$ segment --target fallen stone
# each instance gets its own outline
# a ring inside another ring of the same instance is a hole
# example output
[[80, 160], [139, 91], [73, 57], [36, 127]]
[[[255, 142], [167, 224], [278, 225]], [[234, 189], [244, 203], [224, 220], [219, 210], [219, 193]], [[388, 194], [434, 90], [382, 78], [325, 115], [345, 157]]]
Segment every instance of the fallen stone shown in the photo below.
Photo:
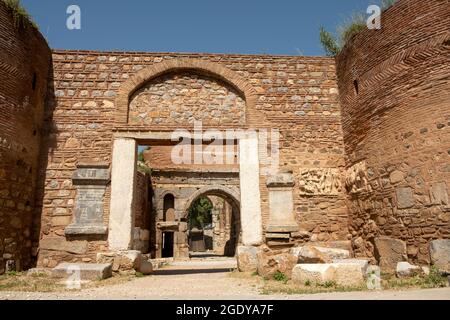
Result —
[[283, 273], [287, 278], [287, 279], [291, 279], [292, 274], [292, 270], [297, 263], [298, 257], [288, 252], [278, 253], [276, 251], [274, 252], [270, 250], [261, 250], [257, 255], [257, 270], [259, 275], [266, 278], [273, 278], [276, 273], [279, 272]]
[[421, 267], [423, 274], [424, 274], [428, 276], [430, 273], [430, 268], [427, 266], [423, 266]]
[[423, 272], [421, 267], [413, 265], [407, 262], [400, 262], [397, 264], [396, 273], [397, 277], [402, 278], [408, 277], [412, 277], [420, 274]]
[[393, 273], [396, 271], [397, 264], [407, 260], [407, 256], [406, 245], [404, 241], [383, 236], [381, 237], [375, 238], [375, 248], [377, 257], [381, 268], [384, 272]]
[[238, 270], [241, 272], [256, 272], [258, 267], [257, 256], [259, 250], [257, 247], [251, 246], [238, 246], [237, 251], [237, 256]]
[[361, 269], [364, 275], [365, 273], [366, 275], [369, 265], [369, 260], [367, 259], [336, 259], [332, 261], [335, 264], [351, 264], [358, 265]]
[[350, 257], [350, 252], [347, 250], [332, 248], [312, 246], [305, 246], [303, 247], [298, 247], [290, 249], [292, 254], [298, 257], [298, 263], [332, 263], [336, 259], [346, 259]]
[[335, 284], [346, 287], [355, 286], [359, 286], [363, 284], [365, 280], [365, 272], [359, 263], [353, 263], [335, 263], [331, 265], [335, 270], [335, 277], [334, 281], [337, 283]]
[[59, 278], [67, 278], [72, 277], [76, 278], [78, 277], [80, 278], [75, 280], [85, 281], [100, 280], [110, 278], [112, 275], [112, 264], [95, 264], [73, 263], [62, 263], [55, 267], [52, 271], [52, 276]]
[[321, 284], [326, 282], [335, 280], [335, 268], [330, 264], [297, 264], [292, 271], [292, 282], [295, 284], [304, 285], [308, 282], [315, 284]]
[[143, 262], [142, 254], [140, 251], [132, 250], [126, 251], [111, 252], [99, 253], [97, 255], [97, 263], [112, 263], [112, 269], [114, 272], [123, 271], [129, 271], [134, 270], [138, 271], [141, 265], [142, 260]]
[[441, 271], [450, 272], [450, 240], [435, 240], [430, 242], [430, 253], [431, 263], [439, 268]]
[[140, 265], [139, 269], [137, 271], [145, 275], [150, 275], [153, 271], [153, 264], [149, 261], [143, 260]]

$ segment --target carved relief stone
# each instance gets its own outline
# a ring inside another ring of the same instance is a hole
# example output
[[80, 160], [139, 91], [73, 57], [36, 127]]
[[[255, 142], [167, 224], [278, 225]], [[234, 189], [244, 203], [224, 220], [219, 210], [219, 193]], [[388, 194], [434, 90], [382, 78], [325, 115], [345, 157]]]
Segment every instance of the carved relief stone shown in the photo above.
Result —
[[305, 169], [301, 170], [299, 184], [300, 194], [307, 195], [335, 195], [340, 193], [342, 188], [342, 182], [341, 182], [338, 169], [326, 168], [321, 168], [319, 169]]
[[103, 199], [106, 191], [106, 187], [110, 180], [110, 175], [108, 166], [102, 165], [80, 165], [72, 176], [73, 184], [77, 189], [77, 194], [75, 202], [74, 222], [65, 229], [65, 234], [70, 236], [77, 235], [105, 235], [108, 227], [103, 224]]
[[348, 192], [353, 194], [358, 193], [371, 192], [372, 188], [369, 182], [367, 175], [367, 170], [365, 162], [360, 162], [347, 169], [346, 175], [345, 186]]

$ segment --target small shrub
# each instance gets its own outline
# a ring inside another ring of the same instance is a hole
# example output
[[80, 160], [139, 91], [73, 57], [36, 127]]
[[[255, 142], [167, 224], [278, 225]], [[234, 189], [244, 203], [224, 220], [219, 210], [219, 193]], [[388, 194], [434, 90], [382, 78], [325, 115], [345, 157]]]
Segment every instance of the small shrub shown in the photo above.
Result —
[[288, 280], [287, 276], [282, 272], [278, 271], [274, 274], [274, 280], [281, 282], [282, 282], [286, 283]]
[[339, 41], [340, 41], [339, 45], [341, 49], [356, 35], [367, 28], [366, 19], [363, 14], [353, 14], [350, 18], [338, 27]]
[[430, 288], [438, 288], [445, 287], [447, 282], [447, 278], [442, 275], [442, 274], [437, 267], [433, 266], [430, 269], [430, 273], [426, 276], [425, 277], [424, 281], [426, 286]]
[[312, 281], [309, 280], [305, 281], [305, 286], [307, 286], [307, 287], [311, 286], [311, 282]]
[[31, 25], [33, 28], [38, 29], [37, 25], [33, 22], [31, 17], [26, 10], [22, 5], [19, 0], [2, 0], [5, 4], [6, 6], [11, 12], [13, 16], [14, 22], [16, 28], [23, 28], [29, 25]]
[[255, 271], [250, 275], [254, 276], [258, 276], [258, 272], [256, 271]]
[[327, 56], [333, 56], [331, 57], [338, 55], [341, 49], [338, 44], [336, 39], [331, 33], [327, 31], [322, 27], [320, 29], [320, 41], [325, 51]]
[[145, 277], [145, 275], [144, 274], [140, 272], [136, 272], [135, 275], [138, 279], [139, 278]]
[[326, 281], [326, 282], [320, 285], [321, 286], [325, 288], [332, 288], [337, 286], [336, 282], [334, 281]]

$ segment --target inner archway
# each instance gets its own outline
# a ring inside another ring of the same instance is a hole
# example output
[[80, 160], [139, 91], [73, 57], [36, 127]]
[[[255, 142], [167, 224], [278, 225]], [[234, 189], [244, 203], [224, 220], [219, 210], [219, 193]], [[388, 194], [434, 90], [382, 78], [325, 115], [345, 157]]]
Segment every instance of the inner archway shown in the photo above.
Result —
[[234, 257], [236, 252], [236, 248], [240, 241], [240, 206], [236, 196], [233, 191], [221, 186], [197, 191], [188, 202], [185, 212], [184, 220], [188, 222], [188, 237], [190, 257], [215, 256], [223, 256]]

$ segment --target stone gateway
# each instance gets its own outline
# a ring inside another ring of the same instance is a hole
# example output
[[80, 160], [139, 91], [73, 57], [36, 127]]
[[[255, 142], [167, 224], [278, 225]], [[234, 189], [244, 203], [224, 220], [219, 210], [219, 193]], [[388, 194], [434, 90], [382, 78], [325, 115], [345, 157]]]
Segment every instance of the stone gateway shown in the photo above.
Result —
[[[10, 10], [0, 0], [0, 273], [33, 268], [54, 268], [61, 264], [111, 264], [113, 271], [133, 269], [148, 275], [154, 268], [149, 259], [188, 259], [199, 252], [238, 257], [239, 270], [273, 275], [282, 272], [297, 281], [333, 279], [342, 282], [352, 275], [361, 281], [366, 275], [360, 264], [377, 264], [390, 273], [409, 263], [422, 266], [434, 264], [448, 270], [450, 229], [450, 59], [450, 13], [447, 1], [400, 0], [383, 14], [383, 30], [362, 30], [335, 59], [326, 57], [51, 50], [40, 33], [32, 28], [16, 29]], [[211, 220], [196, 220], [192, 213], [199, 203], [211, 205]], [[173, 160], [182, 141], [182, 150], [190, 153], [192, 162]], [[224, 150], [216, 145], [219, 136], [227, 143]], [[228, 161], [198, 161], [194, 159], [224, 159]]]

